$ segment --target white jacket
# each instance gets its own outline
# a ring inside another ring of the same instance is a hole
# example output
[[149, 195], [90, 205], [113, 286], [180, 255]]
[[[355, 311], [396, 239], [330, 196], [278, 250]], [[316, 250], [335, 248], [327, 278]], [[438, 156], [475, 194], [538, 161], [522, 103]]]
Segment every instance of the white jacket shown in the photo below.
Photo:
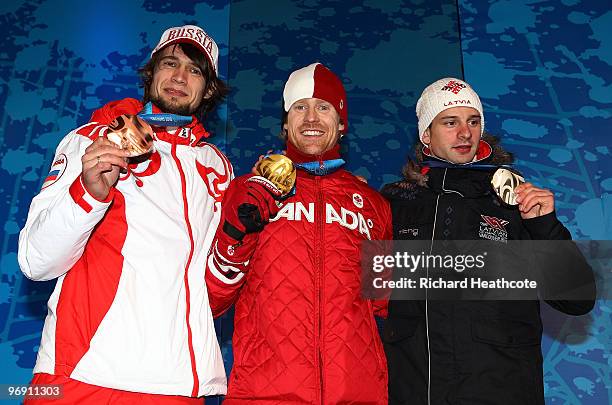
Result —
[[143, 107], [136, 100], [128, 99], [108, 104], [93, 115], [92, 122], [69, 133], [58, 146], [50, 173], [40, 193], [33, 199], [26, 223], [19, 237], [19, 263], [24, 275], [33, 280], [59, 279], [48, 303], [48, 310], [34, 372], [62, 375], [93, 385], [144, 393], [193, 396], [226, 394], [226, 378], [221, 354], [216, 337], [204, 279], [207, 253], [219, 221], [221, 197], [233, 176], [231, 164], [217, 148], [198, 139], [206, 130], [196, 121], [172, 135], [166, 132], [156, 132], [154, 153], [146, 161], [131, 165], [129, 173], [123, 174], [105, 201], [98, 201], [87, 192], [81, 181], [81, 158], [86, 147], [106, 131], [106, 124], [120, 113], [137, 113]]

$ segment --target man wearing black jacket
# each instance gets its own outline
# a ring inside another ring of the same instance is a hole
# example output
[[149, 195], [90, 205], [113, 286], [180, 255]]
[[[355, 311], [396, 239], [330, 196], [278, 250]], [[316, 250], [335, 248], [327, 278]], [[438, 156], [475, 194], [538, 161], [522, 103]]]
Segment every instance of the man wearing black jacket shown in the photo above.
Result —
[[[479, 97], [468, 84], [459, 79], [445, 78], [435, 82], [424, 90], [416, 106], [420, 143], [416, 149], [416, 162], [409, 162], [404, 168], [404, 180], [384, 186], [383, 193], [391, 202], [395, 240], [461, 240], [571, 240], [571, 235], [555, 216], [554, 193], [527, 182], [515, 187], [516, 206], [505, 205], [493, 191], [490, 181], [496, 166], [512, 164], [512, 156], [500, 147], [496, 138], [484, 133], [484, 114]], [[389, 368], [389, 403], [418, 405], [483, 404], [544, 404], [541, 344], [542, 326], [538, 301], [397, 301], [391, 300], [384, 330], [384, 339]], [[586, 280], [588, 300], [579, 301], [558, 300], [546, 302], [556, 309], [571, 315], [584, 315], [593, 308], [595, 296], [593, 277], [589, 267], [575, 269], [580, 280]]]

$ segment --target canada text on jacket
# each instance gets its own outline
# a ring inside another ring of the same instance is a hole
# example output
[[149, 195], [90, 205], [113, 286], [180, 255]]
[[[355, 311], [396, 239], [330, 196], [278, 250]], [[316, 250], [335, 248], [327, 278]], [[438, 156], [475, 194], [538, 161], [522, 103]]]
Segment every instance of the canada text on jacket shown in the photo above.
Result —
[[[330, 224], [337, 223], [341, 226], [352, 230], [356, 230], [362, 235], [371, 241], [370, 230], [373, 227], [373, 221], [368, 218], [366, 219], [360, 211], [356, 213], [341, 206], [339, 212], [329, 203], [325, 203], [325, 223]], [[313, 224], [315, 216], [315, 202], [308, 203], [307, 207], [301, 202], [289, 202], [283, 206], [276, 216], [269, 221], [275, 221], [284, 218], [290, 221], [298, 221], [305, 220]]]

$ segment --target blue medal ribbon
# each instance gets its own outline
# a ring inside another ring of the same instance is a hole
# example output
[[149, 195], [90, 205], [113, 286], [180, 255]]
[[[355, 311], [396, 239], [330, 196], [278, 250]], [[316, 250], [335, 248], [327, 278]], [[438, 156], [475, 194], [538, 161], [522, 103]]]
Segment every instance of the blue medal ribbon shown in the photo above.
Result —
[[140, 113], [137, 114], [138, 116], [151, 125], [163, 127], [182, 127], [191, 123], [193, 117], [167, 113], [153, 113], [152, 107], [152, 103], [148, 102]]
[[338, 158], [340, 159], [325, 160], [320, 162], [316, 161], [300, 163], [294, 163], [294, 166], [300, 169], [304, 170], [310, 174], [317, 176], [321, 176], [329, 174], [334, 172], [340, 168], [341, 166], [345, 164], [345, 160]]

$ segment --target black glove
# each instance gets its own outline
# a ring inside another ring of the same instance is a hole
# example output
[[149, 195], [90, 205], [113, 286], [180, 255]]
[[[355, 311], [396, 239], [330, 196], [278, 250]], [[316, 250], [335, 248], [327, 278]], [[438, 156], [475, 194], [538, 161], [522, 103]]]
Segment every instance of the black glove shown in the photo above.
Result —
[[224, 197], [222, 205], [222, 211], [223, 231], [235, 240], [240, 241], [247, 234], [258, 232], [277, 214], [282, 204], [275, 199], [281, 197], [281, 192], [277, 187], [264, 177], [249, 174], [237, 178], [232, 181]]

